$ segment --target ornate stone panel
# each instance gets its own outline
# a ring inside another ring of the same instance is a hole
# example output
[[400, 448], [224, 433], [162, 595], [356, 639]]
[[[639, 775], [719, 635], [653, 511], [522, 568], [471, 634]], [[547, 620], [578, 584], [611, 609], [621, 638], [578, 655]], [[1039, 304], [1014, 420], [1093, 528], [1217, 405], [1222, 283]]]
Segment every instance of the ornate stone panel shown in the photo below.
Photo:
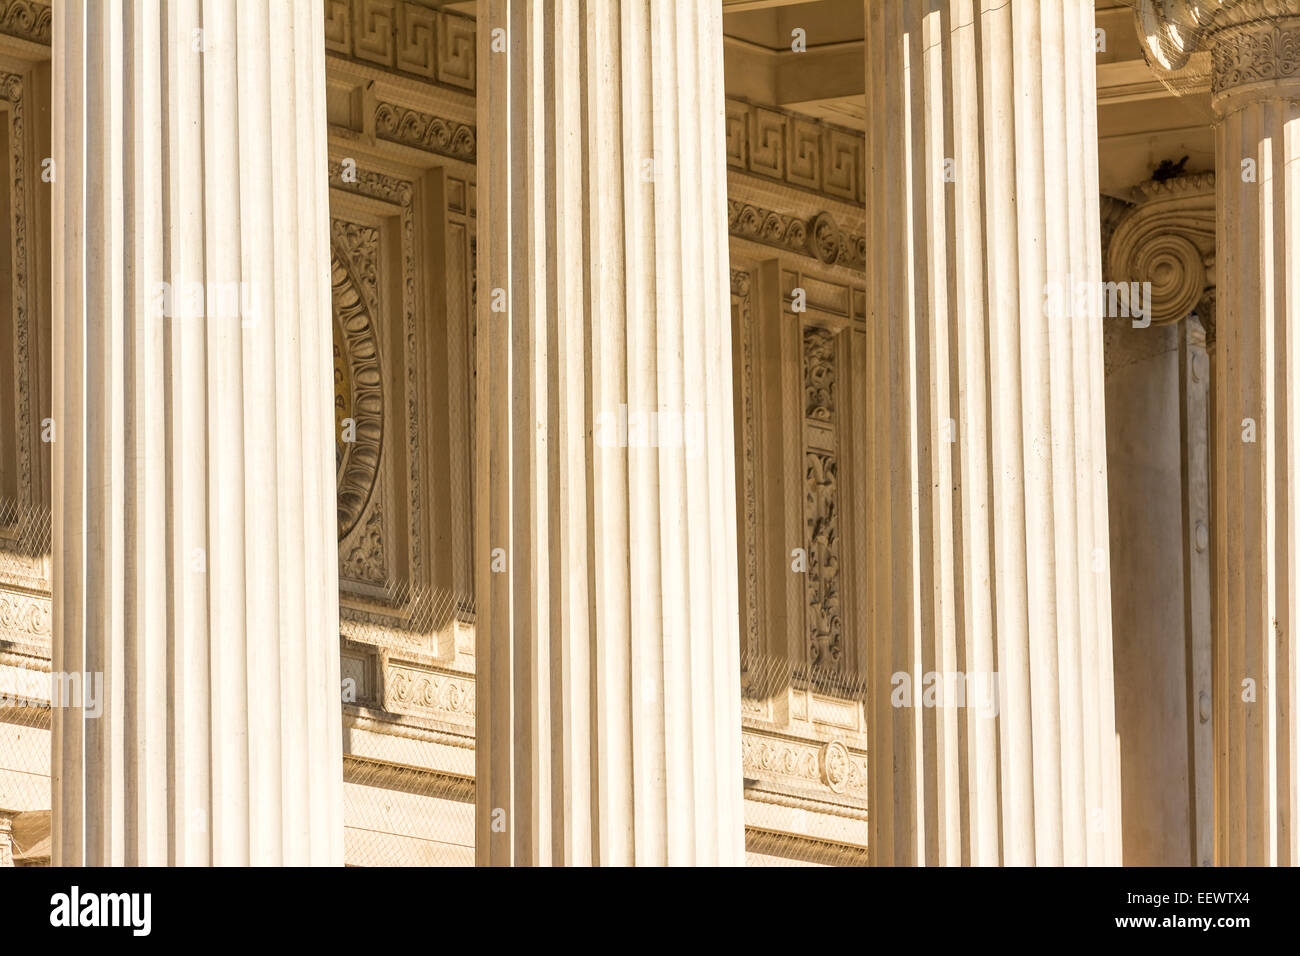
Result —
[[450, 157], [472, 164], [476, 159], [476, 133], [472, 125], [380, 100], [375, 107], [375, 133], [379, 139], [414, 147], [432, 153]]
[[[419, 313], [422, 293], [419, 277], [413, 183], [363, 168], [356, 170], [356, 182], [343, 180], [341, 164], [330, 163], [331, 188], [380, 202], [381, 221], [394, 223], [395, 235], [386, 240], [375, 221], [359, 222], [336, 213], [331, 224], [335, 364], [340, 562], [341, 586], [392, 607], [397, 614], [419, 594], [424, 566], [423, 481], [420, 452], [421, 409], [418, 374]], [[344, 441], [344, 424], [350, 419], [354, 441]], [[402, 329], [400, 338], [386, 330]], [[345, 606], [342, 613], [347, 618], [353, 610]]]
[[[369, 503], [379, 475], [383, 433], [383, 377], [376, 324], [378, 306], [376, 273], [379, 230], [335, 219], [332, 223], [333, 334], [339, 539], [343, 540], [353, 530]], [[382, 546], [373, 516], [367, 527], [382, 559]], [[365, 579], [376, 580], [369, 572]]]
[[838, 670], [843, 656], [842, 640], [840, 539], [839, 468], [836, 440], [836, 335], [829, 330], [816, 326], [806, 326], [803, 331], [803, 372], [805, 400], [805, 516], [808, 554], [806, 580], [809, 663], [813, 671]]
[[863, 135], [859, 132], [781, 110], [749, 103], [733, 97], [726, 102], [726, 152], [728, 165], [733, 169], [804, 190], [820, 193], [853, 203], [864, 202]]
[[474, 22], [471, 17], [438, 9], [426, 0], [322, 0], [325, 6], [326, 49], [331, 53], [390, 71], [459, 90], [474, 92], [476, 79]]
[[50, 4], [28, 0], [0, 0], [0, 33], [46, 45], [51, 44], [52, 28], [52, 14]]
[[852, 234], [842, 229], [829, 212], [821, 212], [807, 219], [778, 212], [755, 204], [733, 199], [728, 199], [729, 231], [732, 236], [748, 239], [821, 261], [827, 265], [836, 265], [860, 270], [866, 267], [866, 236]]

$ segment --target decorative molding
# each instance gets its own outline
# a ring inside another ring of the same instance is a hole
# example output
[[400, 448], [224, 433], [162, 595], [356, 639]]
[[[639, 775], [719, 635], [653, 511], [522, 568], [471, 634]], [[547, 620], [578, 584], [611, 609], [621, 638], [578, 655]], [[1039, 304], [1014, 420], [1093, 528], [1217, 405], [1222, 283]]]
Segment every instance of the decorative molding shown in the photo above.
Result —
[[843, 661], [840, 586], [838, 480], [838, 462], [832, 454], [808, 449], [805, 456], [806, 521], [808, 534], [808, 563], [806, 581], [810, 673], [839, 670]]
[[825, 423], [834, 422], [835, 356], [835, 335], [822, 327], [810, 326], [804, 329], [804, 359], [805, 415], [808, 419]]
[[456, 676], [416, 665], [389, 662], [384, 673], [384, 707], [392, 713], [412, 713], [424, 716], [461, 721], [474, 718], [476, 707], [476, 689], [473, 677]]
[[863, 161], [866, 140], [861, 132], [732, 97], [726, 101], [726, 153], [728, 166], [736, 170], [803, 190], [818, 193], [851, 203], [865, 203], [865, 181]]
[[343, 561], [341, 571], [346, 578], [371, 584], [384, 585], [389, 579], [383, 537], [383, 517], [381, 504], [376, 500], [369, 509], [369, 515], [349, 552]]
[[866, 263], [866, 237], [843, 232], [829, 213], [822, 212], [808, 219], [790, 216], [746, 202], [728, 199], [729, 234], [819, 260], [826, 265], [834, 265], [864, 271]]
[[469, 163], [476, 162], [476, 135], [474, 126], [391, 103], [380, 101], [375, 107], [375, 131], [378, 139], [408, 146]]
[[34, 0], [0, 0], [0, 33], [48, 46], [52, 43], [52, 14], [50, 5]]
[[50, 598], [0, 591], [0, 632], [17, 633], [48, 641], [51, 635], [52, 607]]
[[[741, 358], [742, 450], [741, 462], [743, 499], [741, 503], [744, 526], [745, 566], [744, 594], [746, 605], [746, 636], [742, 662], [745, 669], [758, 660], [760, 645], [757, 524], [758, 507], [756, 462], [757, 424], [754, 405], [756, 386], [754, 354], [755, 337], [753, 304], [751, 298], [751, 278], [749, 272], [731, 269], [731, 293], [736, 311]], [[744, 697], [744, 702], [753, 711], [756, 706], [762, 710], [763, 704]]]
[[[337, 220], [331, 222], [335, 393], [338, 535], [340, 541], [349, 535], [362, 516], [377, 484], [383, 441], [383, 383], [375, 317], [377, 283], [375, 277], [379, 230]], [[343, 441], [343, 422], [349, 419], [354, 423], [355, 441]]]
[[[1183, 0], [1134, 0], [1137, 31], [1147, 61], [1162, 80], [1184, 87], [1202, 79], [1208, 68], [1212, 104], [1221, 117], [1228, 109], [1223, 100], [1257, 92], [1294, 99], [1300, 86], [1300, 0], [1204, 0], [1192, 5]], [[1209, 67], [1196, 66], [1196, 58], [1209, 56]], [[1286, 90], [1269, 89], [1285, 83]]]
[[1295, 78], [1300, 80], [1300, 21], [1264, 19], [1232, 26], [1215, 32], [1212, 39], [1212, 69], [1211, 92], [1216, 97], [1240, 87]]
[[473, 17], [436, 9], [423, 0], [323, 0], [325, 12], [325, 46], [329, 53], [470, 93], [475, 91], [476, 75], [475, 27]]
[[[835, 793], [843, 793], [848, 789], [857, 769], [844, 743], [837, 739], [829, 742], [822, 747], [820, 754], [820, 764], [822, 781]], [[865, 775], [861, 775], [855, 780], [859, 788], [865, 786]], [[861, 769], [865, 770], [865, 763]]]
[[807, 563], [805, 582], [809, 673], [831, 674], [840, 670], [843, 664], [842, 625], [840, 589], [840, 530], [836, 410], [836, 335], [827, 329], [813, 325], [803, 327], [802, 356], [804, 395], [804, 468]]
[[[18, 453], [18, 505], [35, 501], [32, 485], [32, 389], [30, 380], [31, 350], [31, 322], [28, 298], [29, 248], [28, 238], [26, 140], [23, 80], [19, 74], [0, 73], [0, 97], [10, 104], [9, 111], [12, 180], [9, 187], [11, 199], [12, 294], [14, 335], [13, 384], [17, 415], [13, 423]], [[15, 14], [17, 8], [11, 3], [4, 11], [5, 22]], [[49, 12], [46, 7], [45, 14], [47, 41]], [[9, 423], [0, 423], [0, 427], [9, 427]]]
[[1106, 279], [1116, 282], [1151, 282], [1151, 322], [1158, 324], [1178, 321], [1194, 310], [1215, 283], [1216, 199], [1214, 173], [1205, 173], [1161, 182], [1146, 182], [1136, 189], [1141, 198], [1116, 224], [1105, 249]]
[[825, 743], [814, 741], [798, 741], [766, 736], [745, 731], [742, 735], [742, 768], [749, 772], [797, 779], [800, 783], [827, 789], [836, 794], [867, 795], [867, 759], [865, 755], [855, 754], [839, 739]]
[[421, 317], [420, 278], [416, 263], [416, 227], [414, 207], [414, 188], [412, 182], [358, 167], [355, 180], [343, 181], [341, 164], [332, 160], [329, 164], [329, 179], [331, 187], [380, 200], [399, 207], [401, 223], [403, 344], [405, 356], [406, 432], [408, 471], [408, 520], [411, 579], [419, 582], [423, 577], [423, 543], [421, 534], [423, 507], [420, 443], [421, 434], [419, 370], [417, 366], [417, 346]]

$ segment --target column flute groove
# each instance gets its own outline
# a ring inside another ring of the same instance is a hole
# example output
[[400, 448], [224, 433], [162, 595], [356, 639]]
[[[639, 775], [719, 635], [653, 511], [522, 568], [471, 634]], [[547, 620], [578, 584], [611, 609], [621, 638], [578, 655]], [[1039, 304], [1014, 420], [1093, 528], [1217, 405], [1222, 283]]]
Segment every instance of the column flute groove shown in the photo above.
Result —
[[[1094, 864], [1119, 862], [1118, 798], [1111, 663], [1102, 352], [1092, 2], [885, 1], [866, 5], [868, 202], [874, 415], [873, 524], [878, 530], [871, 566], [871, 836], [877, 864]], [[997, 696], [995, 713], [971, 698], [986, 688]]]
[[[488, 0], [479, 16], [480, 155], [479, 460], [487, 484], [478, 503], [479, 662], [477, 855], [483, 864], [740, 864], [743, 860], [739, 690], [739, 649], [720, 9], [707, 0], [630, 2]], [[654, 414], [661, 427], [655, 438], [640, 426]]]
[[85, 706], [54, 708], [54, 861], [57, 865], [342, 864], [342, 751], [329, 339], [328, 196], [326, 183], [323, 18], [319, 4], [298, 0], [246, 5], [227, 0], [72, 0], [54, 9], [54, 204], [62, 225], [54, 241], [55, 562], [54, 655], [58, 672], [103, 675], [102, 715]]

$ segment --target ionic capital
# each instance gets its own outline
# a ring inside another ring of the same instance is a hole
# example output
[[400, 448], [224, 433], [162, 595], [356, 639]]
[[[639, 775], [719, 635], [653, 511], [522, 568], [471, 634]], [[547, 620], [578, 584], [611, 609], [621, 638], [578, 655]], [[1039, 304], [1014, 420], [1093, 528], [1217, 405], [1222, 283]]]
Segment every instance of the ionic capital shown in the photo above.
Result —
[[1171, 77], [1188, 68], [1191, 57], [1200, 51], [1210, 53], [1210, 87], [1215, 110], [1221, 116], [1251, 98], [1300, 98], [1300, 0], [1138, 0], [1136, 11], [1138, 32], [1150, 64], [1160, 73]]
[[1105, 252], [1106, 279], [1118, 282], [1150, 282], [1151, 321], [1157, 324], [1179, 321], [1195, 309], [1215, 287], [1214, 265], [1215, 255], [1216, 211], [1214, 173], [1205, 173], [1159, 182], [1147, 182], [1138, 187], [1140, 199], [1116, 224]]

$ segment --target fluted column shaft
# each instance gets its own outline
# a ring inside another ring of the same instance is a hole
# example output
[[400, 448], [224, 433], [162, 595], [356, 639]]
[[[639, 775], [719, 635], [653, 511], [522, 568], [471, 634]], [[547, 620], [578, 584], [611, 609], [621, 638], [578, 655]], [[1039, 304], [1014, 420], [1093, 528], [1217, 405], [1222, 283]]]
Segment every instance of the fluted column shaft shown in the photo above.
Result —
[[[877, 864], [1070, 864], [1119, 862], [1119, 843], [1109, 595], [1093, 18], [1092, 0], [881, 0], [866, 5], [866, 72], [873, 420], [871, 623], [871, 848]], [[979, 699], [989, 685], [997, 687], [996, 718]], [[941, 675], [930, 698], [923, 695], [927, 673]]]
[[1235, 865], [1295, 865], [1300, 862], [1300, 791], [1300, 701], [1295, 629], [1300, 623], [1296, 549], [1300, 546], [1300, 509], [1295, 501], [1300, 435], [1300, 111], [1300, 73], [1293, 53], [1300, 44], [1300, 3], [1289, 0], [1227, 6], [1220, 14], [1226, 24], [1209, 36], [1214, 64], [1212, 96], [1216, 117], [1218, 214], [1217, 243], [1216, 449], [1214, 458], [1216, 630], [1216, 863]]
[[481, 485], [477, 526], [478, 660], [477, 854], [481, 864], [737, 864], [743, 861], [736, 546], [720, 7], [714, 0], [556, 0], [490, 0], [481, 6], [478, 25], [480, 81], [478, 454]]
[[323, 22], [316, 0], [170, 0], [64, 0], [54, 10], [54, 418], [54, 670], [103, 675], [102, 715], [81, 707], [55, 708], [53, 772], [54, 863], [59, 864], [342, 864], [342, 772], [334, 488]]

